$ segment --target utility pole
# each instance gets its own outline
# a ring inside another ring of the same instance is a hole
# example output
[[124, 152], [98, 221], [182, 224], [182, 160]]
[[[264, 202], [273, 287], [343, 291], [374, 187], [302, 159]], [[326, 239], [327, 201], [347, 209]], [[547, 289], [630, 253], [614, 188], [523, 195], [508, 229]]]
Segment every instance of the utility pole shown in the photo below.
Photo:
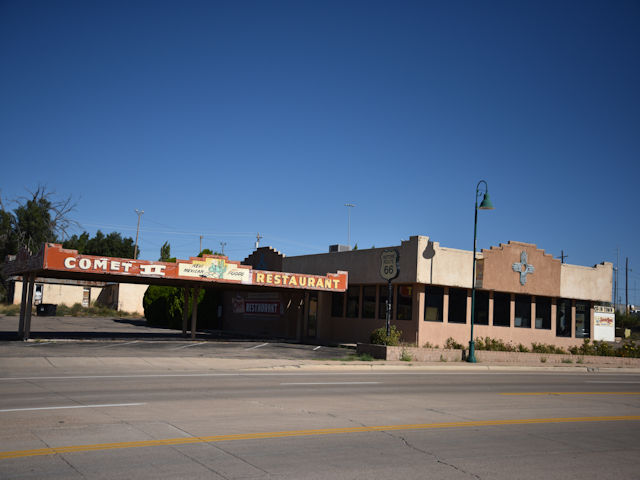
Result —
[[628, 316], [629, 312], [629, 307], [628, 288], [628, 274], [629, 270], [628, 265], [628, 257], [626, 257], [625, 272], [625, 311]]
[[202, 243], [203, 235], [201, 235], [199, 236], [200, 244], [199, 252], [202, 252]]
[[139, 233], [141, 220], [141, 215], [145, 212], [142, 210], [135, 209], [135, 211], [138, 216], [137, 227], [135, 244], [134, 249], [134, 259], [137, 259]]
[[225, 242], [220, 242], [221, 248], [221, 254], [224, 255], [224, 247], [225, 247], [227, 243]]
[[260, 235], [258, 231], [256, 238], [255, 249], [257, 250], [259, 247], [260, 240], [264, 237]]
[[349, 249], [351, 249], [350, 234], [350, 213], [352, 208], [356, 206], [355, 204], [349, 203], [345, 203], [344, 206], [347, 207], [348, 211], [348, 243]]
[[613, 270], [614, 275], [613, 278], [613, 309], [616, 313], [618, 310], [618, 263], [620, 263], [620, 249], [616, 247], [616, 265]]

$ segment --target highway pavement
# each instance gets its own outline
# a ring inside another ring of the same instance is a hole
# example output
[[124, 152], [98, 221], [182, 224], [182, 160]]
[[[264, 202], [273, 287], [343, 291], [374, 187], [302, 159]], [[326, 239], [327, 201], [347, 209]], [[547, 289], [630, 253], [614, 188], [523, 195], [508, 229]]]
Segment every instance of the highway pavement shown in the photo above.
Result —
[[211, 369], [207, 370], [148, 368], [142, 373], [112, 364], [107, 374], [90, 365], [71, 374], [33, 366], [18, 377], [4, 373], [0, 380], [0, 478], [161, 478], [282, 479], [439, 478], [446, 479], [639, 478], [640, 459], [640, 374], [536, 371], [458, 371], [444, 368], [437, 370], [356, 371], [346, 364], [332, 371], [310, 370]]
[[218, 479], [558, 479], [640, 479], [640, 372], [632, 369], [589, 369], [577, 366], [525, 368], [458, 363], [432, 364], [348, 360], [353, 350], [322, 345], [304, 345], [265, 339], [188, 340], [177, 337], [152, 339], [127, 333], [127, 338], [93, 337], [81, 341], [46, 337], [28, 342], [0, 342], [0, 479], [164, 479], [187, 478]]

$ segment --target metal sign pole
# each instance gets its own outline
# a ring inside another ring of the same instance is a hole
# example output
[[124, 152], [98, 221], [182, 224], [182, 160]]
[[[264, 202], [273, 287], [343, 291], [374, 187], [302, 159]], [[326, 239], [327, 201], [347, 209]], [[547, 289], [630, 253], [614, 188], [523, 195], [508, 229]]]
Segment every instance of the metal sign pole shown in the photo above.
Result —
[[390, 325], [392, 306], [392, 287], [391, 280], [389, 280], [388, 283], [388, 296], [386, 308], [386, 332], [387, 338], [390, 334]]

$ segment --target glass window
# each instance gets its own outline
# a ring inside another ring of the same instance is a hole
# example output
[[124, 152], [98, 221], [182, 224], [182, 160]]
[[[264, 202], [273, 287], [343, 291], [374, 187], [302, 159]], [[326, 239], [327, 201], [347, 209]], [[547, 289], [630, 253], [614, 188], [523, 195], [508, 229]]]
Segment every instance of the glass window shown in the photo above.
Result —
[[576, 309], [575, 330], [575, 338], [590, 338], [590, 302], [576, 301], [575, 305]]
[[397, 299], [396, 316], [397, 320], [411, 320], [412, 318], [413, 287], [409, 285], [399, 285], [397, 289]]
[[489, 291], [476, 290], [475, 293], [474, 316], [474, 324], [483, 325], [488, 325], [489, 298]]
[[494, 292], [493, 321], [493, 326], [501, 326], [510, 327], [510, 311], [511, 295], [507, 293]]
[[331, 299], [331, 313], [332, 317], [337, 317], [339, 318], [344, 316], [344, 293], [340, 292], [333, 292]]
[[556, 322], [556, 337], [571, 337], [571, 301], [567, 299], [557, 299]]
[[530, 328], [531, 326], [531, 297], [527, 295], [516, 295], [515, 300], [515, 312], [514, 325], [515, 327]]
[[535, 300], [535, 329], [551, 329], [551, 299], [548, 297], [544, 297], [538, 296]]
[[467, 294], [467, 290], [459, 288], [449, 288], [449, 308], [448, 323], [466, 323]]
[[363, 296], [362, 317], [365, 318], [371, 319], [375, 318], [376, 296], [376, 286], [363, 286]]
[[360, 286], [349, 286], [347, 292], [347, 318], [358, 318], [359, 316], [360, 289]]
[[427, 287], [425, 291], [425, 308], [424, 321], [430, 321], [443, 322], [443, 303], [444, 289], [441, 287]]
[[387, 306], [386, 304], [388, 297], [388, 285], [380, 285], [379, 288], [379, 299], [378, 303], [379, 307], [378, 316], [379, 319], [386, 319], [386, 310]]

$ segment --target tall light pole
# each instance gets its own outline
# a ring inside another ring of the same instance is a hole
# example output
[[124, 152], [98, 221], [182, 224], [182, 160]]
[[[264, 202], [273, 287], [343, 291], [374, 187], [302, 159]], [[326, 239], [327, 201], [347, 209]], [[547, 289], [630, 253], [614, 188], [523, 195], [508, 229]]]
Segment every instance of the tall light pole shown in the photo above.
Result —
[[[469, 353], [467, 361], [471, 363], [476, 363], [475, 351], [474, 334], [475, 306], [476, 255], [477, 227], [478, 209], [485, 210], [491, 210], [494, 208], [489, 196], [487, 182], [481, 179], [477, 184], [475, 196], [474, 223], [473, 263], [472, 291], [471, 314], [471, 333], [469, 345]], [[483, 199], [479, 207], [478, 205], [478, 198], [481, 193], [480, 190], [480, 184], [484, 184], [485, 189]]]
[[348, 211], [348, 245], [351, 250], [350, 233], [350, 216], [351, 208], [355, 207], [357, 205], [350, 203], [345, 203], [344, 206], [347, 207]]
[[137, 227], [135, 244], [134, 251], [134, 257], [132, 258], [136, 259], [137, 258], [138, 244], [139, 232], [141, 219], [141, 215], [145, 212], [142, 210], [135, 209], [136, 214], [137, 212], [138, 218]]

